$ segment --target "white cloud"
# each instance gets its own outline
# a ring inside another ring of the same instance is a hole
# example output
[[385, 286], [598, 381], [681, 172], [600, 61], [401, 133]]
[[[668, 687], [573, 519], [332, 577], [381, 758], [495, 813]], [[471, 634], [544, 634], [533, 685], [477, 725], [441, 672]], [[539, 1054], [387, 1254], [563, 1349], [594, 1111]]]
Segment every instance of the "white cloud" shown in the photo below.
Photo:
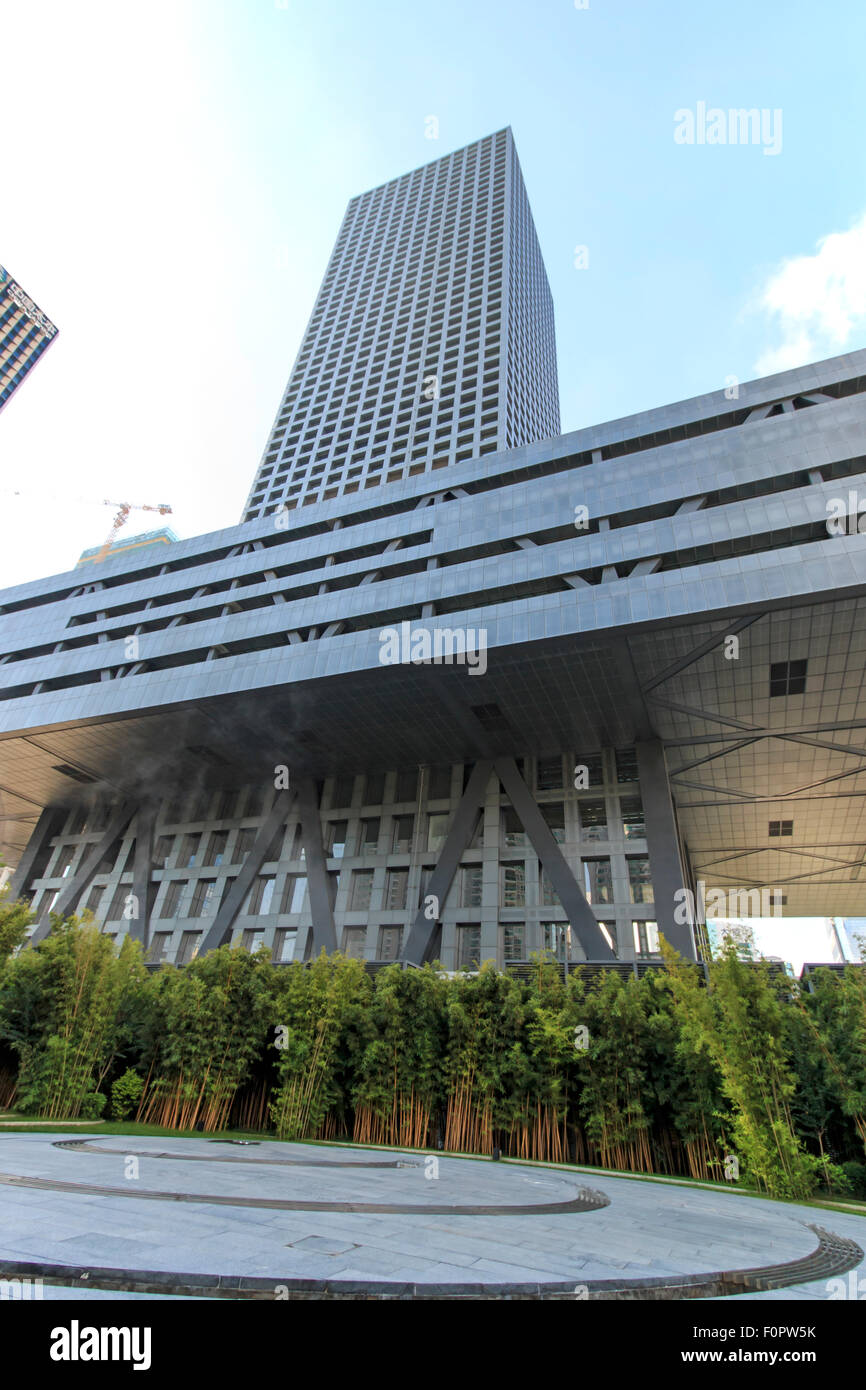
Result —
[[859, 346], [866, 338], [866, 216], [865, 212], [849, 230], [830, 234], [820, 239], [814, 254], [795, 257], [785, 262], [772, 273], [757, 296], [753, 307], [767, 315], [781, 335], [781, 342], [763, 352], [755, 364], [759, 376], [780, 371], [846, 351], [852, 344]]

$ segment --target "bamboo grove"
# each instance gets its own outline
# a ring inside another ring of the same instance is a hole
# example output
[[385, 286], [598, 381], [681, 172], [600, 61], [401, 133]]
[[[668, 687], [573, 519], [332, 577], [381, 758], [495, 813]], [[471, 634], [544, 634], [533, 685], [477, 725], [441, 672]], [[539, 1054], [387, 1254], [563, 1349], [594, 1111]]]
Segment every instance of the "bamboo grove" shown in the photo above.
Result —
[[0, 1104], [45, 1119], [114, 1119], [212, 1133], [229, 1128], [270, 1132], [281, 1139], [333, 1140], [571, 1162], [633, 1172], [675, 1174], [702, 1180], [728, 1178], [778, 1197], [802, 1198], [819, 1189], [866, 1198], [866, 971], [817, 972], [812, 994], [727, 950], [703, 973], [665, 948], [664, 967], [636, 978], [609, 971], [587, 980], [577, 970], [565, 981], [557, 968], [540, 960], [522, 980], [487, 965], [479, 971], [448, 978], [435, 969], [384, 968], [374, 975], [341, 954], [275, 968], [265, 954], [223, 947], [181, 968], [146, 969], [138, 944], [126, 938], [119, 954], [88, 918], [55, 919], [51, 933], [36, 947], [16, 953], [30, 920], [20, 904], [0, 905]]

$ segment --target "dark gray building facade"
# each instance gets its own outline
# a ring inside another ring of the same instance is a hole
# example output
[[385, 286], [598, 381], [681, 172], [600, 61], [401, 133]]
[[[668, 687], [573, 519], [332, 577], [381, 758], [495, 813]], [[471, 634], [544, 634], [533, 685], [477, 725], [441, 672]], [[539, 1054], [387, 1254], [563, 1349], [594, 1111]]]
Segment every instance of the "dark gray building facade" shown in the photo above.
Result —
[[[688, 957], [701, 953], [705, 911], [857, 915], [866, 855], [866, 696], [863, 691], [866, 565], [858, 497], [866, 510], [866, 352], [859, 352], [573, 433], [545, 437], [556, 406], [553, 338], [541, 291], [527, 297], [522, 335], [549, 346], [547, 371], [532, 375], [518, 343], [499, 360], [528, 394], [514, 416], [523, 435], [509, 436], [506, 397], [499, 398], [496, 449], [483, 453], [484, 391], [475, 383], [471, 458], [451, 428], [447, 468], [437, 471], [427, 438], [422, 467], [357, 488], [283, 507], [299, 452], [286, 438], [287, 480], [263, 492], [261, 468], [241, 525], [173, 545], [167, 554], [109, 556], [94, 574], [74, 570], [0, 594], [0, 784], [5, 858], [16, 865], [13, 890], [31, 898], [43, 934], [51, 911], [91, 910], [106, 932], [139, 936], [153, 960], [184, 961], [225, 941], [266, 947], [279, 962], [338, 948], [368, 961], [437, 959], [450, 970], [491, 958], [503, 966], [544, 950], [578, 961], [652, 960], [661, 932]], [[351, 204], [366, 235], [408, 201], [412, 175]], [[328, 268], [335, 288], [352, 244], [353, 221]], [[301, 356], [334, 307], [323, 288]], [[486, 145], [494, 177], [500, 136], [471, 147], [477, 178]], [[422, 354], [412, 391], [431, 373]], [[279, 415], [301, 381], [297, 364]]]

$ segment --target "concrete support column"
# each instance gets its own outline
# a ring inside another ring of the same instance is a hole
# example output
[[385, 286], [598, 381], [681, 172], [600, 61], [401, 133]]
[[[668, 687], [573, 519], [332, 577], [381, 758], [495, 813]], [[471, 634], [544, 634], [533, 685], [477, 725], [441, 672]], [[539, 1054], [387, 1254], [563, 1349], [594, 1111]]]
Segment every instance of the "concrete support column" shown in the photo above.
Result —
[[636, 743], [638, 770], [654, 896], [655, 917], [660, 932], [679, 953], [691, 961], [697, 959], [693, 927], [688, 920], [681, 922], [675, 919], [685, 917], [685, 876], [681, 859], [673, 803], [663, 745], [659, 740]]

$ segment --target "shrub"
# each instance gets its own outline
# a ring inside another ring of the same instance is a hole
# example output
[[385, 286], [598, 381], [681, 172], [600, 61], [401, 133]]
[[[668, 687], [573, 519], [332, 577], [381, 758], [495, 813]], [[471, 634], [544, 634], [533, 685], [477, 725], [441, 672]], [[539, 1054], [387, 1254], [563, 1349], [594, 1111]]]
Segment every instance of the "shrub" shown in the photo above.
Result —
[[138, 1106], [144, 1087], [144, 1082], [135, 1070], [129, 1068], [113, 1082], [111, 1089], [111, 1113], [114, 1120], [121, 1121], [127, 1118]]

